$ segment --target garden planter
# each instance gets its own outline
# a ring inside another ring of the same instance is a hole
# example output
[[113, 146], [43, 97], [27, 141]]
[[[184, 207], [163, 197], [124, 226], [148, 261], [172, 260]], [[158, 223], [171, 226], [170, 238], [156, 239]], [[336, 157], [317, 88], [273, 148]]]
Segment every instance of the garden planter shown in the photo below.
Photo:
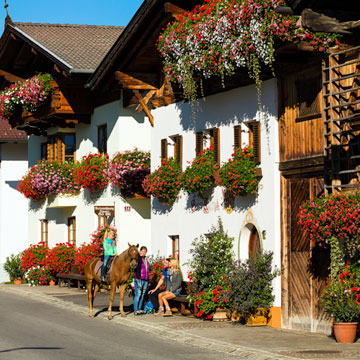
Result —
[[258, 308], [256, 313], [253, 315], [248, 316], [246, 319], [246, 325], [249, 326], [266, 326], [267, 324], [267, 310], [266, 310], [262, 308]]
[[230, 319], [228, 315], [228, 311], [227, 309], [217, 308], [215, 314], [214, 312], [213, 321], [229, 321]]
[[49, 198], [49, 201], [48, 208], [61, 208], [72, 207], [76, 207], [78, 203], [79, 193], [75, 194], [60, 194], [56, 196], [53, 200], [52, 202]]
[[20, 278], [16, 278], [18, 279], [14, 279], [14, 283], [15, 285], [19, 285], [22, 284], [22, 279]]
[[357, 328], [358, 323], [356, 322], [352, 322], [354, 323], [334, 323], [334, 334], [337, 342], [340, 343], [352, 343], [354, 342], [356, 338]]
[[243, 318], [242, 314], [240, 313], [236, 310], [234, 310], [231, 315], [231, 321], [234, 322], [240, 322]]
[[50, 286], [55, 286], [55, 281], [53, 280], [52, 279], [49, 283]]

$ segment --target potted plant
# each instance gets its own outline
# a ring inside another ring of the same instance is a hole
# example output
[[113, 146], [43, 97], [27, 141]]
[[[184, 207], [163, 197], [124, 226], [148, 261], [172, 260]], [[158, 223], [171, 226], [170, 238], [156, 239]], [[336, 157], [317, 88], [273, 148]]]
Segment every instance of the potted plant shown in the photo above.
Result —
[[149, 196], [153, 196], [157, 198], [162, 204], [171, 206], [175, 201], [180, 191], [181, 185], [181, 170], [179, 165], [177, 161], [173, 158], [163, 159], [161, 166], [156, 170], [145, 178], [143, 182], [143, 188], [145, 192]]
[[332, 274], [332, 278], [329, 278], [328, 284], [321, 297], [321, 300], [325, 310], [334, 320], [334, 334], [337, 342], [342, 343], [351, 343], [355, 341], [360, 312], [360, 276], [359, 263], [352, 263], [348, 262], [337, 274]]
[[213, 147], [209, 147], [209, 148], [198, 154], [192, 162], [186, 169], [183, 174], [182, 181], [182, 185], [184, 190], [189, 194], [196, 193], [202, 196], [203, 192], [209, 188], [214, 184], [214, 170], [218, 170], [218, 165], [216, 164], [214, 154]]
[[256, 173], [256, 165], [254, 161], [253, 152], [251, 148], [244, 147], [244, 149], [236, 148], [232, 156], [226, 163], [221, 166], [218, 179], [216, 181], [217, 184], [222, 186], [235, 197], [240, 196], [244, 196], [248, 194], [253, 194], [257, 192], [259, 182], [259, 178]]
[[22, 283], [22, 279], [24, 275], [24, 271], [21, 267], [21, 258], [20, 254], [15, 255], [11, 253], [10, 257], [6, 257], [6, 260], [4, 265], [4, 269], [9, 275], [11, 281], [14, 281], [14, 284], [18, 284], [17, 285]]
[[150, 172], [150, 152], [141, 151], [135, 148], [135, 150], [116, 153], [110, 162], [107, 172], [108, 177], [113, 185], [119, 188], [126, 197], [131, 197], [137, 194], [145, 197], [145, 193], [142, 184], [143, 180]]

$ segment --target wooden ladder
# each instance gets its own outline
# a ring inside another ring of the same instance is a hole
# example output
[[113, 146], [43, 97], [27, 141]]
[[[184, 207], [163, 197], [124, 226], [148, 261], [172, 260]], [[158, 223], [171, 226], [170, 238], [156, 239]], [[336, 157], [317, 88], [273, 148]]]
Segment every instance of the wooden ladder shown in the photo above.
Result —
[[360, 46], [356, 46], [345, 50], [331, 53], [323, 63], [322, 75], [323, 95], [324, 148], [325, 162], [325, 193], [334, 192], [359, 187], [360, 171]]

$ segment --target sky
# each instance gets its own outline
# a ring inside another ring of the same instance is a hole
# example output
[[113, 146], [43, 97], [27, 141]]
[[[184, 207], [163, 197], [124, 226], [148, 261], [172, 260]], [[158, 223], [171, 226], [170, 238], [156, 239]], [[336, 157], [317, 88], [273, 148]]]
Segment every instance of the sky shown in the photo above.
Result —
[[[49, 0], [7, 0], [9, 14], [14, 22], [29, 22], [52, 23], [75, 24], [104, 25], [126, 26], [144, 0], [63, 0], [59, 1]], [[5, 0], [0, 0], [0, 27], [1, 25], [0, 35], [4, 26], [4, 22], [6, 15], [6, 11], [4, 8]]]

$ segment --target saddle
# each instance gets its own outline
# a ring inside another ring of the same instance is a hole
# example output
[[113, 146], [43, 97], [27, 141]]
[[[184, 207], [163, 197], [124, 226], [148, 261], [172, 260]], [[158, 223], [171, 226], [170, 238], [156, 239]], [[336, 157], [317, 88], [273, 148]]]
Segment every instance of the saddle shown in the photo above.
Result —
[[[102, 255], [97, 263], [96, 262], [95, 269], [95, 274], [99, 276], [100, 278], [101, 274], [101, 268], [103, 264], [104, 260], [104, 255]], [[113, 263], [114, 259], [118, 256], [113, 256], [108, 260], [106, 268], [105, 275], [110, 275], [112, 268]]]

